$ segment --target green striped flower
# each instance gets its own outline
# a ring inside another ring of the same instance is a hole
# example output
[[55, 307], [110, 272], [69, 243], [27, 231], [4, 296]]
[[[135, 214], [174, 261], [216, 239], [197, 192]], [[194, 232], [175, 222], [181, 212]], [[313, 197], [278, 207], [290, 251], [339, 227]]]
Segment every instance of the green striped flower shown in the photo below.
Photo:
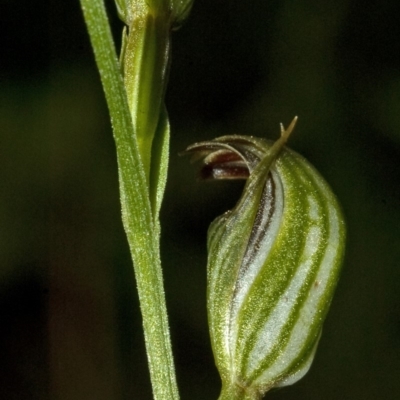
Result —
[[332, 191], [322, 177], [302, 156], [283, 146], [297, 122], [295, 118], [287, 130], [282, 129], [281, 136], [275, 143], [258, 138], [234, 135], [192, 145], [186, 151], [196, 159], [203, 159], [202, 176], [211, 179], [247, 179], [243, 193], [235, 208], [218, 217], [210, 226], [208, 236], [208, 312], [210, 333], [216, 364], [222, 378], [222, 389], [220, 400], [258, 399], [271, 388], [292, 384], [301, 378], [310, 368], [321, 333], [322, 325], [329, 307], [338, 278], [344, 251], [345, 227], [339, 205]]

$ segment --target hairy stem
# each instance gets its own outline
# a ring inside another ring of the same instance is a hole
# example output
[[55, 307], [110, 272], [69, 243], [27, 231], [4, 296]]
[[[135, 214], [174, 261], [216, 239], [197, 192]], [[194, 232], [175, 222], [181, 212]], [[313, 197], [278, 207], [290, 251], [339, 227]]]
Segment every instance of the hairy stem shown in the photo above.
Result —
[[104, 0], [81, 0], [81, 4], [84, 14], [109, 109], [117, 151], [119, 177], [123, 223], [127, 236], [133, 260], [142, 313], [145, 338], [154, 398], [158, 400], [179, 399], [172, 356], [159, 251], [158, 223], [152, 214], [149, 196], [149, 188], [142, 160], [139, 154], [138, 146], [120, 66], [117, 57], [104, 5]]

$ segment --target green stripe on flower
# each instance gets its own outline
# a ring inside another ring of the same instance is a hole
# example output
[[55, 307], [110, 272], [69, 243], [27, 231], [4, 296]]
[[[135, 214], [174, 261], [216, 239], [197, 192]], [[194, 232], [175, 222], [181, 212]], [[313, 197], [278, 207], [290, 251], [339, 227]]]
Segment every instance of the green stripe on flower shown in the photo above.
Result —
[[248, 179], [243, 193], [235, 208], [218, 217], [210, 226], [208, 237], [208, 309], [210, 332], [215, 359], [223, 384], [221, 398], [256, 399], [273, 387], [283, 386], [294, 383], [306, 373], [311, 365], [320, 336], [322, 325], [329, 307], [338, 278], [344, 251], [345, 229], [339, 205], [329, 186], [315, 169], [298, 153], [283, 147], [295, 124], [296, 118], [286, 132], [282, 127], [281, 138], [274, 143], [258, 138], [234, 135], [192, 145], [186, 150], [196, 159], [203, 158], [202, 176], [212, 179]]

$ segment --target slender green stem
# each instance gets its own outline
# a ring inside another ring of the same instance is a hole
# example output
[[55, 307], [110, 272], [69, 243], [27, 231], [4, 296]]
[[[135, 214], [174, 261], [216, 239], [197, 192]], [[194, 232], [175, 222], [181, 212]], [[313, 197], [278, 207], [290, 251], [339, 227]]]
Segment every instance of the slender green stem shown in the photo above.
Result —
[[172, 356], [159, 251], [159, 240], [157, 223], [153, 217], [149, 197], [149, 189], [142, 161], [140, 157], [121, 71], [111, 34], [103, 0], [80, 0], [88, 28], [110, 113], [117, 151], [123, 222], [134, 263], [136, 277], [143, 320], [145, 338], [154, 398], [160, 400], [179, 399]]

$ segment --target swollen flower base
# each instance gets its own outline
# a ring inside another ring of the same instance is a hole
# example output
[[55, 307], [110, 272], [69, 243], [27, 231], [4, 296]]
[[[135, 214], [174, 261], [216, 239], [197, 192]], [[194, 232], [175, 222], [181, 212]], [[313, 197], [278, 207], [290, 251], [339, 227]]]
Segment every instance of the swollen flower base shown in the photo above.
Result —
[[339, 205], [329, 186], [315, 169], [301, 155], [283, 146], [297, 122], [295, 118], [287, 130], [282, 129], [280, 139], [274, 143], [258, 138], [234, 135], [192, 145], [185, 151], [196, 160], [203, 159], [202, 176], [208, 179], [247, 179], [243, 193], [235, 208], [218, 217], [210, 226], [208, 234], [208, 315], [211, 338], [216, 364], [222, 379], [221, 399], [258, 399], [271, 388], [292, 384], [305, 375], [312, 362], [321, 333], [321, 328], [329, 307], [338, 278], [344, 251], [345, 227]]

